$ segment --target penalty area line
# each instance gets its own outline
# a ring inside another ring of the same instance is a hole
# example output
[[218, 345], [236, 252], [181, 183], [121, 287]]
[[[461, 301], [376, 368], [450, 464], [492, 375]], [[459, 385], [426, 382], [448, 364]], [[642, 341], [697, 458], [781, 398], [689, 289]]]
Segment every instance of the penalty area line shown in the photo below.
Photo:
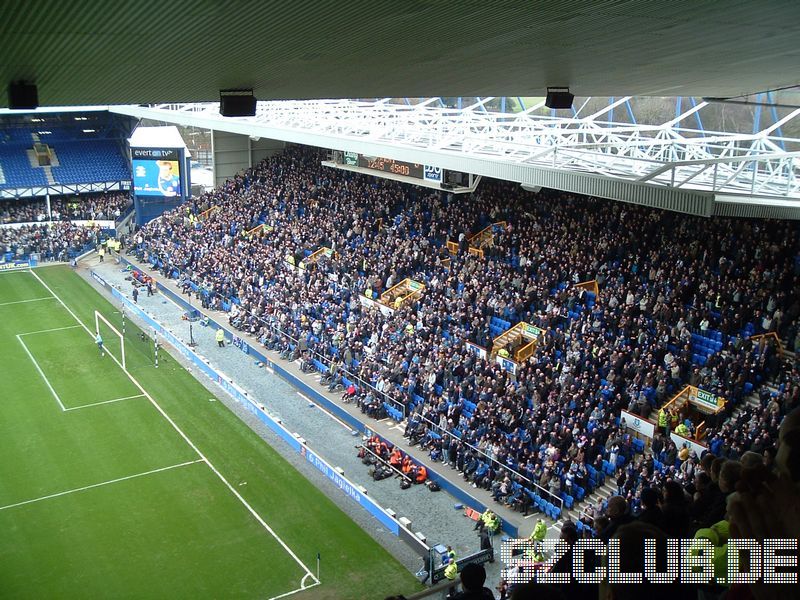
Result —
[[0, 307], [5, 306], [20, 304], [35, 302], [46, 300], [56, 299], [51, 296], [47, 297], [38, 298], [16, 301], [12, 301], [0, 303]]
[[[130, 380], [150, 402], [153, 406], [200, 458], [256, 520], [279, 544], [315, 582], [319, 582], [310, 570], [295, 553], [277, 534], [259, 514], [208, 459], [193, 442], [145, 389], [122, 364], [116, 357], [108, 353]], [[52, 294], [58, 301], [86, 332], [93, 340], [95, 335], [91, 330], [39, 276], [35, 271], [29, 271], [50, 294]]]
[[62, 411], [65, 411], [66, 409], [60, 398], [46, 376], [39, 364], [22, 339], [21, 335], [17, 334], [16, 337], [20, 343], [36, 369], [44, 381], [53, 396], [57, 402]]
[[130, 396], [103, 401], [72, 407], [66, 408], [65, 411], [66, 412], [102, 405], [133, 399], [140, 398], [145, 398], [145, 394], [139, 394]]
[[16, 335], [19, 337], [24, 336], [38, 334], [51, 332], [58, 331], [73, 329], [81, 327], [79, 325], [72, 326], [60, 327], [54, 328], [41, 330], [21, 333]]
[[45, 500], [83, 491], [141, 477], [203, 462], [203, 458], [198, 460], [189, 461], [160, 468], [99, 483], [72, 489], [4, 506], [0, 507], [0, 511], [21, 506], [39, 502]]

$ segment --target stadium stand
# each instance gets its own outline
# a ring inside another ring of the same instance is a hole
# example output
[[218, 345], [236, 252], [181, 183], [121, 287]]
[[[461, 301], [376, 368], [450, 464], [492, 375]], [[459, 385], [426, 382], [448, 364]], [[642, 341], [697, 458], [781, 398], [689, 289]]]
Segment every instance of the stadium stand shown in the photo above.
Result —
[[48, 181], [43, 169], [31, 165], [26, 149], [32, 144], [6, 144], [0, 144], [0, 165], [3, 171], [5, 181], [2, 187], [11, 188], [47, 185]]
[[[126, 213], [132, 205], [130, 194], [126, 192], [107, 192], [68, 196], [51, 196], [51, 215], [53, 221], [68, 220], [113, 220], [117, 219]], [[47, 214], [46, 201], [42, 199], [26, 200], [26, 199], [0, 201], [0, 224], [19, 223], [30, 223], [47, 221]]]
[[[86, 113], [49, 113], [39, 116], [33, 123], [30, 117], [5, 117], [1, 123], [3, 131], [0, 135], [0, 165], [3, 175], [0, 185], [0, 189], [9, 189], [51, 185], [67, 185], [130, 181], [130, 171], [125, 154], [124, 140], [128, 132], [119, 117], [100, 111]], [[41, 155], [46, 157], [42, 165], [39, 161], [38, 155], [34, 150], [34, 144], [41, 145]]]
[[[622, 407], [646, 414], [688, 382], [730, 399], [723, 412], [708, 421], [707, 439], [721, 456], [734, 460], [749, 448], [773, 449], [780, 418], [798, 403], [797, 392], [778, 392], [775, 417], [757, 417], [745, 430], [726, 421], [753, 391], [771, 398], [766, 384], [787, 370], [776, 346], [749, 341], [749, 334], [774, 330], [794, 348], [799, 305], [790, 291], [797, 281], [796, 248], [775, 241], [796, 238], [795, 224], [771, 222], [757, 229], [731, 219], [704, 220], [543, 191], [536, 201], [510, 184], [488, 181], [474, 197], [454, 201], [399, 184], [320, 169], [318, 152], [294, 147], [145, 227], [136, 237], [135, 252], [169, 276], [180, 277], [185, 290], [196, 293], [206, 307], [230, 311], [230, 324], [259, 338], [265, 346], [307, 359], [307, 363], [355, 384], [358, 404], [368, 416], [406, 419], [408, 437], [457, 470], [473, 484], [493, 491], [498, 502], [516, 502], [521, 484], [531, 502], [553, 518], [592, 495], [606, 477], [625, 477], [619, 489], [634, 506], [643, 488], [674, 477], [688, 483], [699, 456], [686, 456], [668, 439], [654, 455], [619, 424]], [[487, 348], [496, 335], [524, 320], [548, 332], [538, 351], [512, 375], [471, 352], [468, 342]], [[375, 297], [405, 277], [425, 282], [427, 291], [412, 304], [386, 315], [362, 307], [358, 297], [367, 289]], [[485, 248], [486, 260], [472, 258], [465, 252], [467, 236], [502, 218], [509, 224]], [[294, 267], [320, 247], [335, 248], [336, 256], [297, 273]], [[601, 283], [599, 296], [573, 285], [592, 278]], [[460, 251], [452, 257], [445, 248], [449, 240], [459, 240]], [[693, 241], [701, 234], [709, 246], [701, 253]], [[703, 349], [704, 365], [695, 360]]]
[[108, 141], [65, 142], [54, 146], [60, 165], [53, 168], [53, 177], [62, 184], [90, 183], [122, 180], [129, 179], [129, 170], [126, 164], [126, 160], [120, 151], [119, 143]]

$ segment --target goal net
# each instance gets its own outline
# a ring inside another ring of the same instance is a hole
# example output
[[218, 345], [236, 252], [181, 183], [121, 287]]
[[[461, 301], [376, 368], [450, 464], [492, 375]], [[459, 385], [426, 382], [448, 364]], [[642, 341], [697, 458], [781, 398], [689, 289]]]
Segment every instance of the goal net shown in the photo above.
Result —
[[98, 311], [95, 309], [95, 333], [100, 335], [103, 341], [105, 352], [109, 353], [124, 369], [126, 369], [125, 346], [125, 342], [123, 334]]
[[[128, 350], [132, 350], [136, 356], [141, 355], [149, 364], [158, 368], [159, 364], [159, 358], [163, 362], [167, 355], [162, 353], [160, 357], [161, 342], [158, 334], [155, 328], [149, 327], [138, 327], [127, 315], [124, 303], [121, 307], [121, 315], [122, 319], [121, 323], [122, 337], [128, 340], [133, 345], [128, 346]], [[141, 364], [137, 359], [136, 364]]]

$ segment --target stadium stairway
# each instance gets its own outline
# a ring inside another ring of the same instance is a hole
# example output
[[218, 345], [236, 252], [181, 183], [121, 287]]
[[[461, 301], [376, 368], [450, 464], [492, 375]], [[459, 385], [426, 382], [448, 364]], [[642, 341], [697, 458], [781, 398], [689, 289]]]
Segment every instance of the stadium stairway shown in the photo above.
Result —
[[[751, 407], [756, 409], [760, 408], [760, 401], [758, 391], [755, 387], [748, 396], [745, 396], [744, 401], [734, 408], [730, 416], [726, 419], [725, 423], [734, 422], [738, 417], [746, 408]], [[796, 357], [794, 352], [787, 350], [788, 344], [786, 340], [781, 340], [784, 347], [783, 355], [785, 360], [790, 360], [796, 364]], [[779, 392], [778, 387], [772, 379], [763, 383], [770, 392]], [[658, 424], [658, 409], [654, 408], [648, 416], [648, 419]]]
[[[437, 473], [448, 483], [476, 501], [470, 508], [477, 508], [479, 504], [490, 508], [503, 519], [517, 528], [519, 537], [529, 537], [539, 517], [544, 518], [550, 527], [548, 537], [558, 536], [559, 530], [552, 526], [554, 521], [540, 512], [530, 512], [527, 517], [494, 501], [489, 491], [473, 487], [456, 471], [440, 462], [435, 462], [430, 459], [428, 452], [416, 446], [410, 448], [407, 438], [403, 437], [406, 421], [398, 422], [390, 418], [376, 420], [366, 417], [355, 404], [342, 402], [340, 393], [328, 393], [325, 387], [319, 385], [320, 373], [302, 373], [299, 363], [289, 363], [279, 358], [279, 353], [264, 349], [254, 337], [241, 331], [235, 334], [244, 339], [271, 360], [314, 389], [376, 433], [392, 444], [397, 445], [416, 462]], [[128, 260], [137, 265], [137, 269], [145, 273], [162, 286], [167, 288], [179, 296], [183, 296], [177, 284], [177, 280], [169, 280], [153, 269], [149, 263], [140, 263], [132, 256], [127, 256]], [[197, 310], [224, 327], [228, 332], [232, 331], [228, 325], [228, 312], [210, 310], [196, 307]], [[247, 360], [243, 353], [243, 360]]]
[[582, 500], [578, 502], [570, 509], [564, 509], [560, 519], [554, 523], [553, 527], [557, 533], [560, 531], [560, 527], [567, 521], [577, 523], [587, 507], [592, 506], [598, 508], [602, 505], [612, 496], [617, 495], [617, 489], [615, 483], [617, 477], [607, 476], [605, 482]]

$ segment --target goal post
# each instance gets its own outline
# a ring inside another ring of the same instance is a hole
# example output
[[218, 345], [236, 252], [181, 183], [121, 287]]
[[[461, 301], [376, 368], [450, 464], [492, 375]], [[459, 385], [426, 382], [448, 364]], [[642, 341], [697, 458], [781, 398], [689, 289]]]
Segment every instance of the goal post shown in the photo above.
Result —
[[[120, 357], [117, 361], [125, 371], [126, 368], [125, 345], [124, 335], [98, 311], [94, 310], [95, 320], [95, 333], [102, 335], [104, 343], [105, 351], [109, 353], [112, 357], [116, 358], [111, 351], [107, 339], [101, 334], [108, 330], [109, 330], [120, 339]], [[101, 330], [101, 321], [105, 326], [102, 333]]]

